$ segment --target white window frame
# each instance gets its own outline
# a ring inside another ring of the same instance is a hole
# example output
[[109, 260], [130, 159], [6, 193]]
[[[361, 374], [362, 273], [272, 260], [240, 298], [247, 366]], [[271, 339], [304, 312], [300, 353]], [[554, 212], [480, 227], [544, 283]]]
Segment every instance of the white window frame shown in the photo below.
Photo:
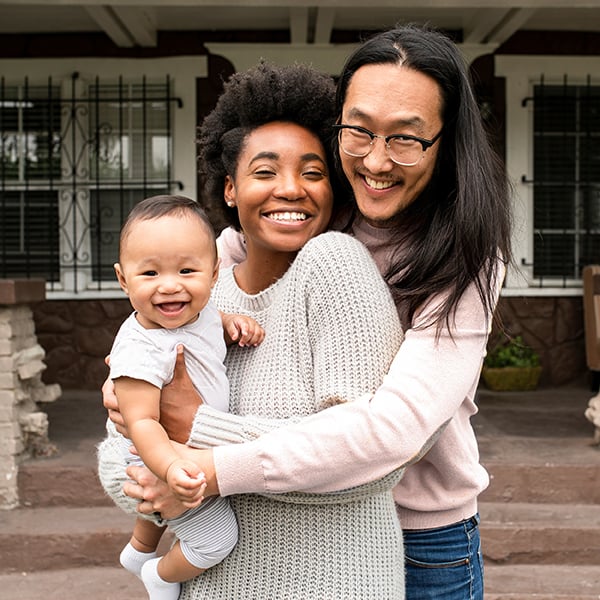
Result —
[[586, 85], [591, 74], [591, 85], [600, 85], [600, 77], [594, 75], [600, 72], [600, 57], [562, 56], [529, 56], [497, 55], [495, 59], [495, 75], [506, 78], [506, 168], [514, 190], [513, 209], [514, 213], [513, 250], [516, 266], [508, 271], [503, 294], [507, 296], [581, 296], [581, 281], [573, 281], [573, 287], [539, 287], [534, 278], [531, 265], [533, 261], [533, 186], [525, 181], [533, 180], [533, 165], [534, 153], [533, 124], [534, 108], [532, 102], [523, 103], [523, 99], [533, 97], [534, 86], [540, 82], [540, 75], [544, 76], [544, 83], [548, 85], [562, 85], [566, 74], [570, 85]]
[[[117, 60], [89, 59], [64, 59], [0, 60], [0, 69], [7, 85], [22, 85], [26, 75], [30, 86], [47, 85], [49, 76], [55, 85], [71, 86], [71, 74], [76, 71], [80, 74], [79, 81], [85, 88], [98, 77], [101, 83], [114, 81], [120, 75], [125, 83], [140, 82], [145, 75], [148, 83], [165, 82], [167, 74], [172, 84], [171, 97], [181, 99], [181, 108], [172, 108], [172, 180], [180, 182], [183, 188], [177, 192], [196, 198], [196, 148], [195, 144], [196, 122], [196, 78], [207, 76], [207, 61], [205, 56], [188, 57], [170, 57], [162, 59], [121, 59]], [[116, 282], [103, 282], [101, 290], [97, 289], [97, 283], [86, 277], [82, 270], [77, 276], [77, 290], [74, 289], [74, 279], [72, 271], [68, 267], [62, 269], [59, 282], [47, 283], [47, 298], [52, 299], [74, 299], [119, 298], [125, 297]], [[90, 249], [90, 235], [82, 243], [86, 250]], [[59, 213], [62, 220], [63, 210], [59, 197]], [[66, 242], [61, 237], [60, 248], [61, 253]], [[81, 218], [89, 217], [89, 213], [82, 214]], [[84, 209], [89, 212], [89, 205]]]

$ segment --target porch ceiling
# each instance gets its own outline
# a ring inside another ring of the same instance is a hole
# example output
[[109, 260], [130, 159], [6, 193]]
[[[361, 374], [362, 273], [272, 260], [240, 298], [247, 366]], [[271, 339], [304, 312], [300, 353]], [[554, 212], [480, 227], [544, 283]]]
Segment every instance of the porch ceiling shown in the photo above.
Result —
[[402, 22], [426, 22], [443, 29], [462, 32], [463, 42], [475, 44], [501, 44], [519, 30], [539, 30], [600, 31], [600, 0], [478, 0], [313, 0], [312, 4], [302, 0], [56, 0], [0, 0], [0, 34], [21, 34], [83, 32], [104, 32], [119, 47], [151, 47], [157, 45], [157, 31], [232, 31], [237, 30], [288, 31], [291, 44], [328, 44], [333, 31], [377, 30]]

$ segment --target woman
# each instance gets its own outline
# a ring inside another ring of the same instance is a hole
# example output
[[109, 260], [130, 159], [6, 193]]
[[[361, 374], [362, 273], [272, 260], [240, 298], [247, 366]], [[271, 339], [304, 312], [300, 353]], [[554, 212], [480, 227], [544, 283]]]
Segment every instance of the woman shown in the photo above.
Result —
[[[231, 78], [213, 112], [204, 122], [201, 134], [201, 161], [211, 198], [224, 197], [232, 222], [245, 233], [246, 258], [233, 268], [222, 270], [212, 297], [222, 312], [252, 315], [265, 329], [265, 339], [257, 348], [230, 347], [226, 362], [230, 385], [230, 410], [238, 416], [252, 415], [251, 422], [305, 416], [340, 402], [352, 401], [377, 389], [402, 339], [398, 317], [390, 295], [366, 249], [348, 235], [332, 232], [321, 235], [331, 220], [333, 205], [326, 148], [334, 117], [332, 80], [306, 67], [277, 68], [264, 65]], [[302, 493], [271, 497], [249, 494], [231, 498], [239, 527], [239, 543], [225, 560], [182, 587], [181, 599], [284, 598], [295, 599], [404, 598], [402, 537], [391, 493], [403, 470], [398, 469], [383, 479], [336, 494], [324, 495]], [[100, 455], [101, 468], [110, 467], [112, 457]]]
[[[428, 440], [447, 423], [433, 447], [422, 459], [409, 467], [393, 493], [404, 534], [406, 560], [406, 592], [408, 600], [466, 600], [483, 598], [483, 569], [478, 526], [477, 497], [489, 484], [488, 474], [480, 464], [476, 439], [470, 420], [476, 412], [475, 396], [491, 323], [510, 253], [510, 191], [504, 172], [487, 139], [464, 61], [453, 42], [435, 30], [408, 25], [377, 34], [351, 54], [340, 76], [337, 93], [337, 157], [352, 194], [352, 211], [338, 225], [366, 244], [393, 292], [407, 335], [382, 385], [371, 398], [326, 410], [300, 424], [270, 433], [251, 443], [223, 446], [195, 454], [208, 479], [208, 493], [235, 494], [305, 490], [328, 492], [370, 482], [415, 458]], [[173, 439], [206, 439], [212, 418], [209, 408], [200, 408], [190, 436], [190, 420], [181, 419], [164, 404], [163, 420]], [[132, 475], [144, 488], [130, 484], [126, 489], [134, 498], [155, 500], [140, 504], [140, 511], [168, 510], [169, 501], [142, 470], [132, 470]], [[244, 251], [239, 239], [228, 235], [222, 244], [234, 263]], [[105, 395], [107, 409], [116, 405]]]

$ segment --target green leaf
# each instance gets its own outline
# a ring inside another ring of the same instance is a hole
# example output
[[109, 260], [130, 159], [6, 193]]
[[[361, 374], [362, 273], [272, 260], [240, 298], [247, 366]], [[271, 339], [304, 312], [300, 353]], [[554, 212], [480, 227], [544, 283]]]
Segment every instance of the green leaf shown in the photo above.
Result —
[[499, 368], [512, 366], [517, 367], [530, 367], [539, 366], [540, 362], [539, 356], [532, 348], [525, 344], [521, 336], [516, 336], [497, 346], [488, 353], [484, 361], [485, 366], [493, 368]]

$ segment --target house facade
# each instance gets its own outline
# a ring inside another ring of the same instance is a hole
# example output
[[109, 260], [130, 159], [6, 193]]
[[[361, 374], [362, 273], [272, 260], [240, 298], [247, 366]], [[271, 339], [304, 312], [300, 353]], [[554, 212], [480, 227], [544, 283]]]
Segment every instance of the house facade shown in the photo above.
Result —
[[471, 68], [482, 114], [514, 186], [514, 266], [508, 271], [499, 307], [505, 326], [512, 335], [520, 334], [541, 353], [544, 370], [542, 383], [559, 385], [586, 374], [582, 302], [581, 268], [600, 261], [600, 1], [507, 2], [435, 1], [426, 3], [375, 0], [366, 8], [354, 1], [290, 2], [151, 0], [144, 2], [37, 2], [0, 0], [0, 278], [44, 278], [47, 300], [33, 306], [38, 339], [46, 352], [46, 380], [70, 388], [97, 388], [107, 374], [103, 361], [115, 332], [130, 308], [113, 274], [120, 226], [132, 205], [149, 195], [171, 191], [198, 198], [194, 130], [215, 103], [225, 77], [264, 58], [277, 63], [306, 62], [335, 76], [340, 72], [346, 57], [366, 35], [401, 22], [427, 22], [448, 32], [456, 41]]

